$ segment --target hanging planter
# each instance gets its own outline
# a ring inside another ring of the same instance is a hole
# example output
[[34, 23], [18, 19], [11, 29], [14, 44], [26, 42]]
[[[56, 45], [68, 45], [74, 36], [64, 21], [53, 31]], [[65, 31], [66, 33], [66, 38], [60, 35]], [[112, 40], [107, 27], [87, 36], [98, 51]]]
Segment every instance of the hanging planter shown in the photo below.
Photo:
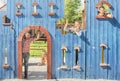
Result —
[[98, 13], [96, 17], [98, 19], [109, 19], [113, 18], [113, 17], [112, 13], [108, 12], [110, 11], [110, 8], [112, 8], [112, 5], [108, 2], [106, 0], [102, 0], [102, 1], [96, 4], [96, 8], [98, 9]]

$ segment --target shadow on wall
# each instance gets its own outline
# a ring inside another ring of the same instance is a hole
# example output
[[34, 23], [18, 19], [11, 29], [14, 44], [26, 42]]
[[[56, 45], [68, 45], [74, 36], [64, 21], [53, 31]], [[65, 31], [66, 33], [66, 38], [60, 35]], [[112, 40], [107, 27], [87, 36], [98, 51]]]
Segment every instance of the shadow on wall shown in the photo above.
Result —
[[112, 25], [118, 28], [120, 28], [120, 22], [116, 21], [118, 20], [114, 18], [109, 20]]
[[56, 14], [52, 16], [50, 17], [52, 18], [58, 18], [60, 17]]
[[[17, 48], [17, 43], [16, 45], [17, 41], [16, 39], [17, 37], [16, 30], [14, 28], [14, 44], [15, 42], [14, 47], [14, 54], [15, 64], [17, 64], [17, 50], [16, 52]], [[19, 72], [15, 71], [15, 77], [17, 77], [17, 73]], [[18, 67], [15, 65], [14, 66], [16, 71]]]
[[86, 44], [90, 45], [90, 41], [88, 39], [86, 35], [87, 35], [86, 30], [84, 34], [83, 31], [81, 36], [82, 37], [80, 37], [83, 42], [84, 40]]
[[118, 28], [120, 28], [120, 22], [118, 22], [118, 20], [114, 17], [111, 19], [97, 19], [100, 21], [108, 21], [114, 26]]
[[54, 11], [56, 14], [49, 17], [54, 18], [59, 18], [58, 14], [57, 16], [57, 11], [59, 8], [57, 6], [56, 4], [53, 9], [54, 9]]
[[42, 18], [42, 15], [41, 17], [40, 13], [36, 16], [33, 17], [38, 18]]

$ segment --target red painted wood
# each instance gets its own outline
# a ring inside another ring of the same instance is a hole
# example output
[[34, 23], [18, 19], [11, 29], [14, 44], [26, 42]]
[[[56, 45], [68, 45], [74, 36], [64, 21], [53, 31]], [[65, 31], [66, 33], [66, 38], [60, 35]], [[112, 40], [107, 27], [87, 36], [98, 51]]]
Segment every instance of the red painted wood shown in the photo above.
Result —
[[22, 41], [18, 41], [18, 78], [21, 79], [22, 79]]

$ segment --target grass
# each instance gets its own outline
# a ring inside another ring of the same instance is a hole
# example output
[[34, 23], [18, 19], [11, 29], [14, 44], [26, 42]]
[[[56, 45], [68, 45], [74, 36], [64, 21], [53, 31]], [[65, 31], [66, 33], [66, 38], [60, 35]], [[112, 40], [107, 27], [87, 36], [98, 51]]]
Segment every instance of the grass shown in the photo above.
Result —
[[38, 58], [41, 57], [42, 51], [43, 49], [47, 51], [47, 42], [43, 41], [35, 41], [31, 43], [30, 46], [30, 57]]

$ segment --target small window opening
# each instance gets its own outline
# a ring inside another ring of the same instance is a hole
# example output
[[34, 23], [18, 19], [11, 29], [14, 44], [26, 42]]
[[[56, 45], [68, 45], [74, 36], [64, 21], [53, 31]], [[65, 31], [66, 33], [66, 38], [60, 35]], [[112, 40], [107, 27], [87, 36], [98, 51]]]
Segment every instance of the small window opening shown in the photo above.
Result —
[[97, 18], [113, 18], [113, 16], [111, 12], [110, 13], [110, 9], [112, 6], [109, 2], [105, 1], [102, 1], [96, 4], [96, 8], [98, 9], [98, 13], [96, 17]]
[[[68, 32], [70, 32], [65, 30], [65, 26], [67, 26], [68, 29], [74, 28], [77, 32], [80, 30], [85, 30], [86, 28], [86, 0], [77, 0], [73, 1], [69, 0], [71, 1], [65, 0], [64, 1], [65, 5], [64, 6], [64, 17], [62, 18], [56, 22], [57, 26], [56, 24], [56, 29], [61, 29], [61, 33], [64, 34], [68, 34]], [[76, 23], [76, 21], [78, 22], [80, 23]], [[69, 23], [66, 22], [67, 20], [68, 22]], [[71, 29], [70, 31], [72, 31]], [[74, 5], [76, 6], [73, 6]]]
[[78, 50], [76, 48], [75, 53], [76, 51], [75, 56], [76, 54], [75, 59], [75, 65], [78, 65]]
[[66, 53], [65, 49], [62, 50], [63, 54], [63, 65], [66, 65]]
[[4, 15], [3, 18], [3, 23], [10, 23], [10, 19], [6, 16], [8, 15]]
[[105, 55], [104, 57], [105, 53], [104, 55], [105, 48], [107, 48], [107, 45], [103, 43], [100, 44], [100, 45], [102, 48], [102, 63], [100, 63], [101, 68], [102, 67], [106, 67], [110, 65], [106, 63], [105, 62]]

